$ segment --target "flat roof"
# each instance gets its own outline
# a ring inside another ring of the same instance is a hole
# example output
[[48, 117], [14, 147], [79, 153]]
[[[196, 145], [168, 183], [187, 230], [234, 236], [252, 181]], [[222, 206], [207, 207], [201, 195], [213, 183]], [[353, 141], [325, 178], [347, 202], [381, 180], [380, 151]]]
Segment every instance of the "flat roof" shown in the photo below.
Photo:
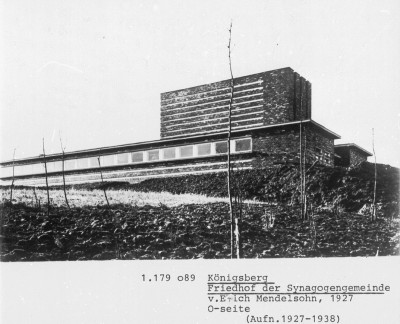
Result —
[[334, 145], [334, 148], [345, 148], [345, 147], [357, 149], [362, 152], [369, 156], [373, 156], [374, 155], [370, 152], [366, 150], [354, 143], [347, 143], [343, 144], [340, 144]]
[[[218, 132], [200, 135], [190, 136], [181, 135], [179, 136], [151, 141], [148, 141], [111, 146], [101, 147], [89, 149], [65, 152], [64, 157], [67, 158], [75, 157], [73, 158], [86, 157], [89, 155], [96, 156], [100, 154], [116, 154], [114, 153], [130, 149], [146, 149], [157, 148], [169, 145], [176, 145], [191, 142], [201, 141], [207, 139], [223, 139], [227, 137], [228, 131], [224, 131], [222, 132]], [[333, 139], [340, 139], [340, 136], [318, 123], [310, 119], [300, 121], [296, 121], [278, 124], [268, 125], [237, 130], [232, 130], [232, 136], [244, 136], [250, 133], [260, 131], [292, 126], [301, 124], [309, 124], [311, 125], [320, 131], [324, 132], [327, 136]], [[1, 165], [24, 162], [34, 162], [43, 159], [43, 154], [37, 156], [0, 162]], [[62, 157], [62, 153], [57, 153], [55, 154], [47, 154], [45, 158], [51, 160]]]

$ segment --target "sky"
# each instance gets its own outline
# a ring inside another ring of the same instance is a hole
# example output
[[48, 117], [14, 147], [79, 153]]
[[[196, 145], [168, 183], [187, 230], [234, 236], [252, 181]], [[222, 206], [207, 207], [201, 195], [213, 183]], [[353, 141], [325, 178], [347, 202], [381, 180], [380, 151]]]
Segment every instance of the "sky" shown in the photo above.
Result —
[[11, 160], [15, 149], [15, 158], [24, 158], [41, 154], [43, 137], [47, 153], [60, 153], [60, 137], [69, 151], [159, 139], [160, 107], [160, 93], [222, 80], [230, 78], [228, 55], [229, 26], [232, 21], [232, 68], [235, 77], [286, 67], [290, 67], [312, 83], [312, 119], [342, 136], [336, 143], [355, 143], [372, 152], [372, 131], [373, 127], [377, 162], [400, 167], [400, 114], [398, 93], [400, 88], [400, 1], [320, 1], [275, 1], [261, 0], [239, 1], [178, 0], [158, 1], [87, 0], [71, 1], [46, 0], [28, 1], [1, 1], [0, 8], [0, 129], [1, 141], [0, 160]]

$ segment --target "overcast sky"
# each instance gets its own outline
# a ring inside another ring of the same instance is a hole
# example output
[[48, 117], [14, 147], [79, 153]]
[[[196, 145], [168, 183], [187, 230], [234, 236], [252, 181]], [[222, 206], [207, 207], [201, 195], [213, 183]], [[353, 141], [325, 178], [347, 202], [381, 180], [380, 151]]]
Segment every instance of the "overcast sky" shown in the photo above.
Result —
[[399, 101], [400, 79], [400, 1], [215, 1], [133, 1], [95, 1], [15, 0], [1, 2], [0, 85], [1, 123], [1, 160], [11, 159], [15, 147], [17, 159], [41, 154], [42, 137], [45, 137], [47, 153], [60, 152], [59, 133], [67, 147], [67, 151], [159, 139], [160, 105], [160, 93], [230, 78], [227, 49], [229, 23], [233, 21], [232, 39], [233, 45], [232, 56], [233, 72], [236, 77], [289, 66], [311, 82], [313, 119], [342, 136], [338, 143], [354, 142], [372, 152], [372, 128], [374, 128], [377, 162], [400, 166], [400, 116]]

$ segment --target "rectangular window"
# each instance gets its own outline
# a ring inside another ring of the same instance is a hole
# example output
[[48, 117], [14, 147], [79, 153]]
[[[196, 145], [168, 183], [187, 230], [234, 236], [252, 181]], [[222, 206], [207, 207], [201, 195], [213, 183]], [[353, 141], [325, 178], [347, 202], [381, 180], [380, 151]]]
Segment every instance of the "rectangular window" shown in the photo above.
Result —
[[211, 153], [211, 145], [210, 143], [206, 143], [204, 144], [200, 144], [197, 146], [198, 150], [198, 154], [199, 156], [203, 156], [210, 155]]
[[89, 164], [91, 168], [95, 168], [99, 166], [98, 162], [98, 158], [96, 157], [92, 157], [90, 158], [89, 159]]
[[249, 138], [245, 139], [240, 139], [235, 141], [235, 152], [251, 151], [251, 139]]
[[193, 147], [191, 144], [190, 146], [186, 146], [180, 147], [180, 156], [184, 158], [187, 157], [192, 157], [193, 155]]
[[114, 165], [114, 155], [105, 155], [107, 156], [102, 156], [101, 161], [101, 166], [110, 166]]
[[166, 148], [164, 149], [163, 150], [163, 154], [164, 154], [163, 158], [166, 159], [174, 159], [176, 157], [175, 148]]
[[44, 168], [41, 164], [38, 163], [36, 164], [31, 165], [31, 172], [35, 174], [36, 173], [41, 173]]
[[12, 167], [2, 167], [1, 170], [1, 176], [4, 177], [8, 177], [10, 176], [11, 178], [12, 174]]
[[124, 153], [122, 154], [118, 154], [117, 157], [117, 164], [127, 164], [128, 162], [128, 153]]
[[135, 152], [131, 153], [132, 162], [134, 163], [143, 162], [143, 152]]
[[54, 172], [58, 172], [62, 170], [62, 161], [54, 161], [53, 164], [53, 170]]
[[152, 151], [148, 151], [148, 157], [149, 161], [155, 161], [159, 160], [159, 150], [150, 150]]
[[216, 153], [219, 154], [226, 154], [228, 150], [227, 146], [227, 142], [220, 142], [216, 143]]
[[80, 169], [88, 168], [88, 159], [86, 158], [80, 158], [82, 159], [77, 159], [77, 168]]
[[66, 160], [65, 163], [65, 170], [71, 170], [75, 169], [75, 160], [73, 159], [71, 160]]
[[54, 162], [46, 162], [47, 172], [53, 172], [54, 170]]
[[25, 167], [23, 166], [16, 166], [15, 165], [14, 170], [15, 175], [24, 175], [25, 173], [24, 171]]
[[15, 176], [18, 176], [23, 175], [22, 168], [22, 166], [14, 166], [14, 172]]

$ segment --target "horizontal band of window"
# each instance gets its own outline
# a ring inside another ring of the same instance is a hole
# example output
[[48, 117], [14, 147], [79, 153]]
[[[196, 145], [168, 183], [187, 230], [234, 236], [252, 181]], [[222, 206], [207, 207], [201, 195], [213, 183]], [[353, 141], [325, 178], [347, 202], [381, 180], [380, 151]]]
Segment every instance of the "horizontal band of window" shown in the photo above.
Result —
[[[191, 122], [187, 122], [179, 124], [176, 124], [165, 126], [164, 125], [165, 129], [176, 127], [183, 125], [186, 125], [202, 123], [211, 123], [212, 121], [219, 120], [216, 118], [213, 119], [197, 120]], [[231, 116], [234, 117], [246, 117], [250, 115], [260, 114], [264, 114], [263, 113], [262, 111], [259, 111], [255, 112], [246, 114]], [[227, 119], [230, 117], [226, 116], [223, 116], [218, 119]], [[232, 122], [237, 122], [246, 121], [246, 120], [232, 120]], [[262, 118], [264, 116], [262, 116], [258, 118]], [[251, 120], [252, 119], [247, 119], [247, 120]], [[194, 128], [196, 127], [192, 127], [190, 128]], [[225, 113], [224, 113], [225, 115], [227, 114]], [[214, 125], [216, 124], [211, 124]]]
[[258, 124], [253, 124], [238, 126], [232, 127], [232, 129], [236, 129], [235, 130], [237, 129], [246, 128], [251, 128], [257, 126], [262, 126], [265, 124], [261, 123], [256, 123]]
[[[222, 96], [229, 96], [230, 99], [231, 91], [223, 92], [226, 90], [220, 90], [218, 94], [213, 95], [209, 96], [202, 94], [204, 93], [192, 95], [180, 97], [182, 96], [180, 96], [173, 99], [171, 99], [167, 100], [172, 102], [171, 103], [165, 104], [160, 103], [162, 107], [167, 108], [174, 105], [178, 104], [189, 103], [195, 101], [197, 101], [207, 99], [213, 99]], [[234, 91], [234, 95], [242, 94], [248, 92], [257, 92], [261, 90], [262, 93], [263, 87], [252, 87], [254, 88], [250, 88], [238, 91], [236, 90]], [[188, 97], [195, 97], [193, 96], [197, 96], [197, 98], [189, 99], [185, 99]], [[226, 89], [230, 91], [230, 88]]]
[[[122, 163], [118, 163], [115, 159], [117, 155], [109, 155], [113, 157], [113, 163], [107, 164], [103, 162], [102, 167], [107, 167], [124, 166], [137, 164], [144, 163], [149, 163], [161, 161], [175, 161], [196, 158], [212, 157], [215, 156], [226, 155], [226, 153], [220, 153], [214, 152], [212, 153], [199, 155], [198, 153], [187, 156], [177, 156], [169, 158], [160, 158], [160, 153], [162, 149], [155, 149], [157, 150], [143, 151], [131, 152], [122, 154], [142, 153], [154, 151], [158, 153], [158, 158], [153, 160], [139, 161], [130, 161]], [[87, 169], [98, 169], [98, 166], [93, 166], [89, 164], [85, 166], [79, 166], [75, 165], [74, 167], [64, 169], [64, 171], [89, 170]], [[191, 147], [192, 149], [197, 145], [211, 144], [224, 143], [223, 141], [216, 141], [216, 142], [193, 144], [184, 146], [180, 146], [169, 148], [172, 149], [179, 149], [185, 147]], [[38, 171], [32, 172], [32, 171], [20, 173], [16, 172], [15, 176], [22, 176], [40, 174], [45, 174], [45, 169]], [[62, 172], [61, 169], [56, 170], [48, 170], [49, 174]], [[240, 153], [250, 151], [252, 149], [244, 151], [236, 152], [232, 151], [231, 154]], [[232, 141], [242, 140], [245, 139], [250, 139], [247, 137], [243, 137], [245, 138], [233, 139]], [[13, 175], [7, 175], [1, 177], [9, 177]], [[89, 158], [87, 158], [87, 162], [89, 162]], [[101, 156], [102, 159], [105, 156]]]
[[[259, 104], [255, 105], [241, 108], [237, 108], [233, 107], [232, 112], [236, 115], [240, 115], [241, 112], [246, 110], [258, 108], [262, 108], [265, 106], [262, 104]], [[175, 121], [179, 119], [177, 118], [172, 118], [167, 120], [166, 121], [164, 116], [161, 116], [162, 124], [170, 123]], [[225, 105], [227, 106], [224, 106], [209, 108], [201, 110], [201, 112], [203, 112], [207, 110], [214, 110], [224, 108], [229, 108], [229, 105]], [[174, 116], [186, 114], [193, 114], [197, 112], [195, 111], [190, 111], [192, 112], [188, 112], [171, 115], [165, 116], [169, 118]], [[185, 117], [180, 118], [180, 120], [183, 120], [187, 118], [195, 118], [201, 116], [205, 116], [205, 114], [203, 115], [199, 114], [195, 116]], [[212, 113], [206, 115], [211, 115], [215, 113], [230, 112], [228, 111], [230, 110], [226, 109], [225, 110]], [[256, 103], [262, 101], [262, 99], [254, 101], [254, 103]], [[247, 102], [243, 104], [247, 105], [253, 102]], [[237, 104], [236, 107], [238, 107]], [[264, 110], [259, 110], [262, 111]]]
[[[194, 116], [178, 118], [172, 118], [169, 120], [165, 120], [162, 116], [162, 123], [164, 124], [177, 121], [190, 119], [209, 116], [216, 114], [225, 114], [229, 113], [229, 109], [225, 110], [212, 113], [204, 114], [198, 114]], [[242, 108], [238, 108], [232, 109], [232, 116], [241, 116], [241, 112], [246, 110], [258, 108], [262, 108], [264, 106], [262, 105], [257, 105], [255, 106], [246, 107]], [[219, 109], [223, 107], [229, 108], [229, 104], [225, 106], [217, 107], [207, 109], [207, 110], [214, 109]], [[188, 112], [186, 113], [181, 113], [183, 114], [187, 114], [191, 113], [192, 114], [197, 112]], [[172, 115], [168, 115], [167, 117], [174, 116]], [[259, 110], [259, 112], [263, 112], [263, 110]], [[262, 100], [257, 100], [260, 101]]]
[[[260, 99], [250, 100], [242, 102], [232, 104], [232, 108], [239, 107], [242, 105], [251, 104], [249, 103], [256, 102], [263, 102], [263, 98]], [[167, 117], [179, 115], [183, 114], [187, 114], [195, 112], [198, 112], [198, 110], [189, 110], [191, 111], [173, 113], [171, 114], [165, 114], [160, 115], [163, 117]], [[214, 106], [209, 108], [201, 109], [202, 112], [205, 111], [213, 109], [217, 109], [225, 107], [229, 107], [229, 103], [227, 104]], [[193, 108], [192, 106], [191, 109]]]
[[[172, 103], [166, 104], [161, 104], [161, 107], [169, 110], [175, 108], [168, 108], [179, 104], [188, 104], [192, 103], [196, 101], [205, 100], [209, 100], [210, 102], [220, 97], [228, 97], [230, 100], [231, 92], [229, 91], [225, 93], [222, 93], [210, 96], [206, 96], [187, 100], [182, 100], [176, 101]], [[242, 94], [248, 92], [257, 92], [255, 93], [261, 92], [262, 94], [263, 87], [254, 87], [256, 88], [252, 88], [239, 91], [234, 91], [234, 97], [235, 99], [235, 95]], [[244, 96], [240, 96], [236, 98], [242, 98], [246, 96]], [[182, 99], [186, 97], [184, 97], [177, 97]], [[172, 100], [174, 99], [169, 99]]]
[[[140, 169], [136, 169], [121, 171], [103, 171], [103, 175], [109, 173], [117, 174], [121, 174], [129, 172], [136, 172], [153, 171], [172, 170], [189, 168], [198, 167], [204, 167], [208, 166], [223, 165], [227, 163], [225, 162], [210, 162], [212, 163], [193, 164], [180, 166], [162, 167], [152, 167], [152, 169], [144, 168]], [[246, 159], [248, 160], [241, 160], [231, 161], [234, 163], [240, 163], [249, 162], [253, 161], [250, 159]], [[78, 172], [82, 170], [83, 172], [82, 168], [78, 170], [74, 170], [74, 171]], [[66, 175], [69, 177], [73, 177], [75, 176], [73, 175]], [[151, 161], [154, 162], [158, 162], [156, 161]], [[76, 176], [74, 177], [79, 177], [80, 176]]]
[[[188, 94], [185, 96], [192, 96], [198, 94], [203, 94], [210, 93], [218, 91], [228, 90], [232, 89], [229, 87], [225, 87], [221, 88], [217, 88], [200, 92], [192, 94]], [[234, 85], [234, 89], [255, 84], [258, 84], [263, 82], [262, 78], [261, 80], [260, 78], [259, 80], [252, 82], [242, 84]], [[169, 98], [167, 99], [161, 99], [161, 102], [173, 99], [174, 98]], [[185, 90], [184, 88], [183, 90]]]
[[[193, 132], [182, 134], [181, 130], [180, 133], [181, 134], [173, 135], [165, 134], [164, 137], [166, 139], [175, 138], [185, 136], [191, 135], [189, 136], [200, 134], [215, 133], [216, 130], [221, 131], [228, 131], [228, 127], [225, 129], [223, 129], [219, 128], [207, 131]], [[262, 126], [265, 124], [263, 123], [255, 123], [257, 124], [252, 124], [241, 126], [232, 126], [232, 130], [234, 130], [242, 128], [252, 128], [258, 126]]]
[[[196, 129], [201, 128], [205, 128], [217, 126], [227, 125], [230, 123], [228, 122], [223, 122], [221, 123], [217, 123], [210, 125], [206, 125], [193, 127], [187, 128], [183, 128], [176, 130], [170, 131], [173, 132], [181, 132], [185, 130]], [[262, 117], [257, 117], [259, 118], [255, 118], [243, 120], [232, 122], [233, 123], [238, 124], [236, 123], [240, 123], [251, 120], [258, 120], [264, 118]], [[173, 127], [172, 125], [171, 127]]]
[[[182, 107], [170, 108], [166, 109], [162, 109], [162, 112], [167, 112], [174, 111], [182, 109], [198, 108], [199, 107], [212, 104], [215, 104], [228, 101], [229, 103], [230, 98], [227, 98], [225, 99], [213, 101], [210, 101], [198, 104], [190, 105], [183, 105]], [[263, 96], [263, 92], [240, 97], [236, 98], [233, 99], [233, 103], [240, 103], [244, 101], [236, 102], [239, 100], [246, 99], [244, 98], [254, 97]]]

